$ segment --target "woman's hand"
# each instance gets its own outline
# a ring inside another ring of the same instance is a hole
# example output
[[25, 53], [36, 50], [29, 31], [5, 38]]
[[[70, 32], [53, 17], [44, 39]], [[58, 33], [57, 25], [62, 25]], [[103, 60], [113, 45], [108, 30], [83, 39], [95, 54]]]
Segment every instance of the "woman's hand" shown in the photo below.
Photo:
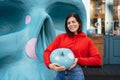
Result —
[[69, 70], [73, 69], [77, 64], [78, 60], [76, 57], [75, 60], [72, 66], [70, 66]]
[[65, 67], [63, 66], [59, 66], [59, 64], [55, 63], [51, 63], [50, 65], [49, 63], [49, 68], [55, 71], [64, 71], [65, 69]]

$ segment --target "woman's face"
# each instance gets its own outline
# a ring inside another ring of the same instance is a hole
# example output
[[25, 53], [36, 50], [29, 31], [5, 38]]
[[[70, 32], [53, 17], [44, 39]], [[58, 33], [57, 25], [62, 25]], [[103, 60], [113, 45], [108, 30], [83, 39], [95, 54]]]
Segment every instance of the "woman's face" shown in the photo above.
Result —
[[78, 32], [77, 32], [79, 28], [79, 24], [77, 20], [76, 21], [75, 17], [70, 17], [69, 19], [68, 17], [67, 24], [68, 29], [76, 35]]

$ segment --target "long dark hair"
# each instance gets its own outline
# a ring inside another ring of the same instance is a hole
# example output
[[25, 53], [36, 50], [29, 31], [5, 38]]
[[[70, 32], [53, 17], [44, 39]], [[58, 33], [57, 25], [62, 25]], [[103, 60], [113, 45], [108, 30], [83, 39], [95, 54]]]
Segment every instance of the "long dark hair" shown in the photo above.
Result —
[[74, 17], [76, 19], [80, 26], [79, 27], [78, 31], [76, 32], [81, 33], [82, 31], [82, 22], [78, 14], [76, 13], [72, 13], [70, 14], [66, 17], [65, 24], [65, 29], [68, 35], [73, 36], [74, 36], [74, 33], [69, 30], [67, 26], [67, 21], [70, 17]]

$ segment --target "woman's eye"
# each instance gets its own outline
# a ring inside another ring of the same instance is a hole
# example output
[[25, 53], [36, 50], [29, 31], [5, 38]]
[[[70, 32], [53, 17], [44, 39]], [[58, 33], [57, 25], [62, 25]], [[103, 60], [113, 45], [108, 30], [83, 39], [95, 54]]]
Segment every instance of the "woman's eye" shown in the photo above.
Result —
[[67, 24], [70, 24], [70, 22], [67, 22]]
[[72, 23], [75, 23], [75, 21], [72, 21]]

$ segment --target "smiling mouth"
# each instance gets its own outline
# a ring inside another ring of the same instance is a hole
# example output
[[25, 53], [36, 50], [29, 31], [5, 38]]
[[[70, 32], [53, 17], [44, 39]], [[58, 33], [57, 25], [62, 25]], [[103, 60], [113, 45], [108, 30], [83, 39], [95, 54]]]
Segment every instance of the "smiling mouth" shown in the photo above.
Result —
[[70, 27], [71, 30], [74, 30], [76, 28], [74, 27]]

